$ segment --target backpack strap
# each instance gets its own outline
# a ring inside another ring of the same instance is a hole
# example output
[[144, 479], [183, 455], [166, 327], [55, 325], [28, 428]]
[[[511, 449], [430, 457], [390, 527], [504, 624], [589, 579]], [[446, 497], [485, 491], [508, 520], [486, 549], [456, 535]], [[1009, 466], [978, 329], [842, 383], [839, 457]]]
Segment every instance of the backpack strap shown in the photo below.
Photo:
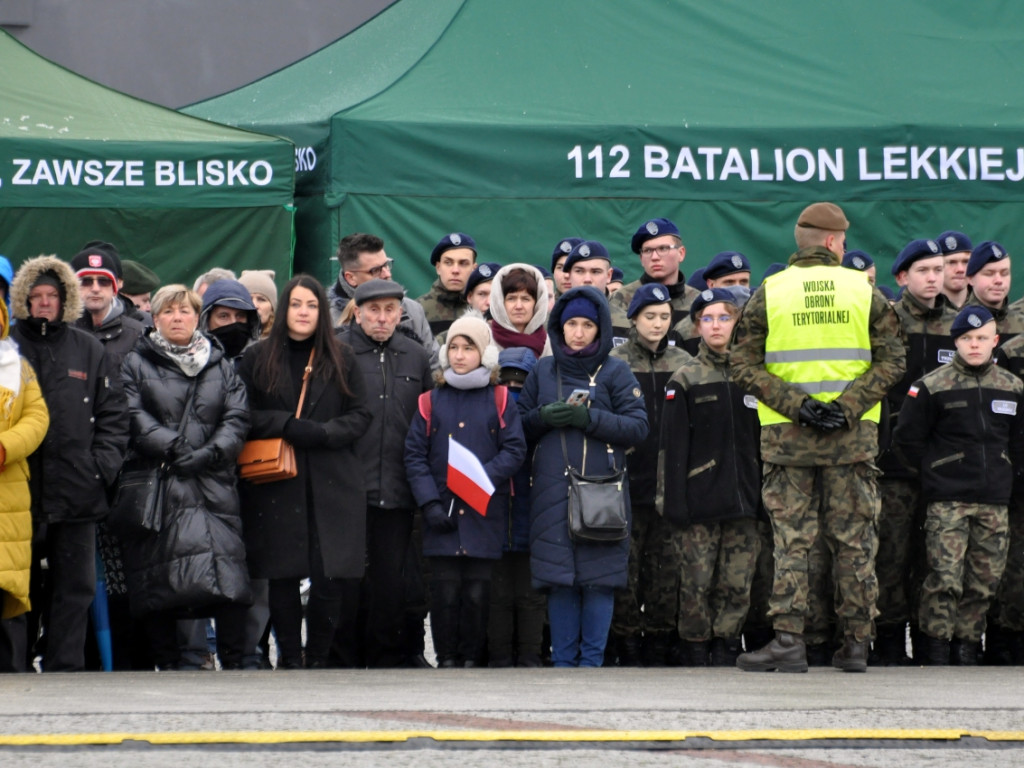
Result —
[[494, 389], [494, 397], [500, 428], [506, 428], [506, 423], [503, 416], [508, 402], [508, 388], [504, 385], [496, 385]]
[[426, 422], [426, 433], [429, 437], [431, 428], [432, 400], [432, 389], [420, 394], [418, 398], [418, 409], [420, 414]]

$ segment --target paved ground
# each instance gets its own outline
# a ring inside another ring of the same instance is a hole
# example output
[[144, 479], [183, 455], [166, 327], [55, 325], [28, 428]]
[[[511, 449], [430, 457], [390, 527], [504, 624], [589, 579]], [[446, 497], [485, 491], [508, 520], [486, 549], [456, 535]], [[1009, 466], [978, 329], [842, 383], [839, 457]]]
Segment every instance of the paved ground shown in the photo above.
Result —
[[457, 670], [218, 673], [131, 673], [3, 676], [0, 680], [0, 765], [67, 766], [182, 766], [201, 759], [205, 765], [275, 766], [299, 758], [313, 765], [376, 766], [552, 765], [593, 766], [660, 764], [714, 766], [987, 766], [999, 768], [1024, 765], [1024, 668], [934, 669], [880, 669], [856, 676], [818, 668], [805, 675], [750, 674], [732, 670]]

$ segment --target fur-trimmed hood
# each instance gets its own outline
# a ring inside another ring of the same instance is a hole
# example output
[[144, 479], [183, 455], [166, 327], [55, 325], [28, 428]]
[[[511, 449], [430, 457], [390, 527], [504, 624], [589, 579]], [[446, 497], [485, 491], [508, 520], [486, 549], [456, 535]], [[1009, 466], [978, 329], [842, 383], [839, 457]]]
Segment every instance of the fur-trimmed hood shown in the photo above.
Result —
[[32, 287], [44, 273], [51, 272], [60, 281], [64, 288], [64, 295], [62, 303], [62, 322], [69, 324], [73, 323], [82, 315], [83, 305], [76, 276], [70, 265], [53, 255], [42, 255], [23, 262], [15, 275], [11, 287], [11, 308], [15, 318], [20, 320], [29, 319], [28, 297]]

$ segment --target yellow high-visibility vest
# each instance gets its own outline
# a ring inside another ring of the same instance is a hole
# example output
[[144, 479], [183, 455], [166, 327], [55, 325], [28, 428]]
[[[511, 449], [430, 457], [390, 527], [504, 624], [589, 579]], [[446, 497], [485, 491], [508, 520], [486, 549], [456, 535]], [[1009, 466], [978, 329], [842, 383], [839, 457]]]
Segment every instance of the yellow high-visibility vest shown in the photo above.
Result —
[[[830, 402], [839, 397], [855, 379], [870, 368], [872, 359], [869, 332], [869, 322], [873, 290], [863, 274], [854, 270], [823, 266], [794, 267], [774, 275], [764, 283], [768, 330], [765, 346], [765, 368], [771, 373], [797, 386], [814, 399]], [[759, 402], [758, 412], [761, 425], [785, 423], [791, 420]], [[862, 419], [878, 422], [880, 417], [880, 402], [863, 414]]]

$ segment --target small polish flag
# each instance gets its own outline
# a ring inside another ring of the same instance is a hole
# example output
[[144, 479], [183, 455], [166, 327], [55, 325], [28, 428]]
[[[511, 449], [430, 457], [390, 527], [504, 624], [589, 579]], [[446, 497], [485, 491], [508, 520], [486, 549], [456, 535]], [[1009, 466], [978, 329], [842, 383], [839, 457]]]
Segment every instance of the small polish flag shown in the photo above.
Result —
[[674, 400], [676, 393], [677, 392], [673, 389], [669, 390], [666, 390], [665, 397], [666, 400]]
[[908, 396], [917, 398], [917, 396], [920, 388], [916, 385], [912, 385], [908, 391]]
[[488, 503], [495, 489], [479, 459], [464, 446], [449, 435], [447, 482], [449, 490], [464, 501], [482, 516], [486, 516]]

